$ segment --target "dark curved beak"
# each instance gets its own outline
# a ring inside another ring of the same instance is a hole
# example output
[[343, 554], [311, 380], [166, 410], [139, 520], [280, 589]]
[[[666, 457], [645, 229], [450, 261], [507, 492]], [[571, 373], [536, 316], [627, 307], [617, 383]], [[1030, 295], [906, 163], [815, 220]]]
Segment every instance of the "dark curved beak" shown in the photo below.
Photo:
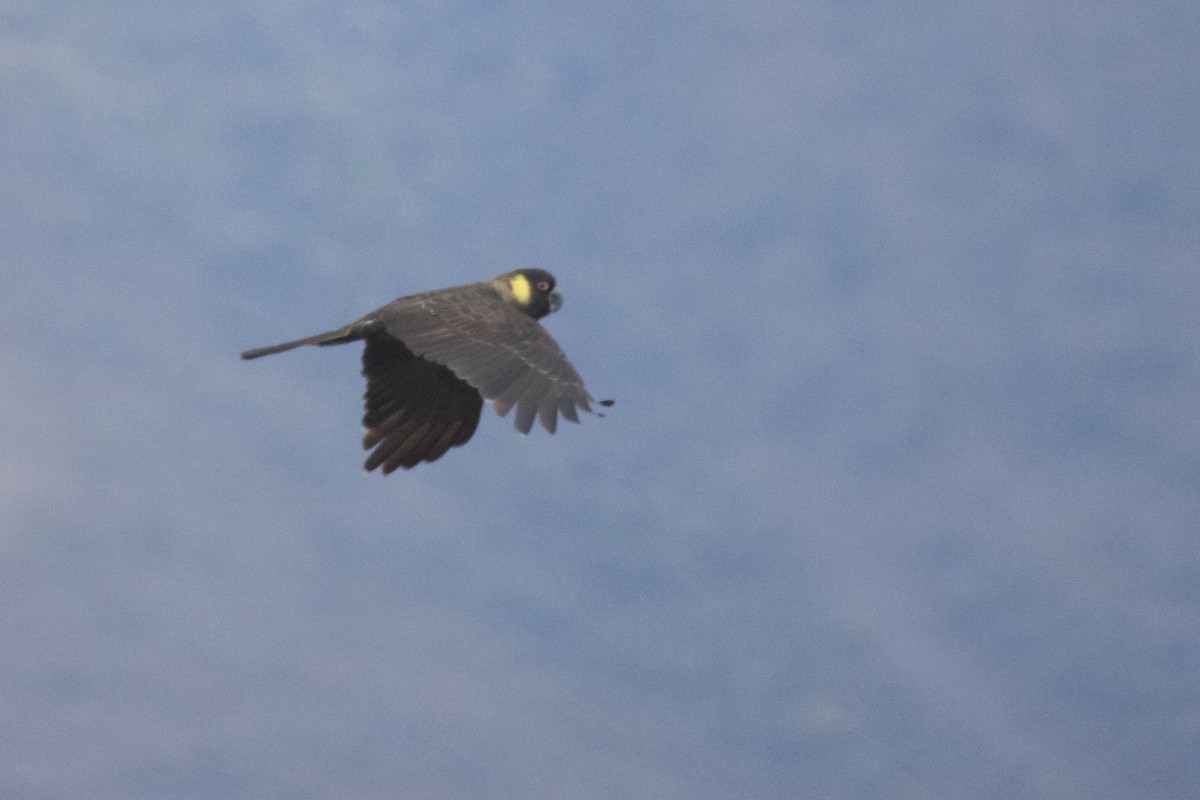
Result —
[[556, 291], [551, 293], [549, 297], [550, 309], [550, 313], [556, 312], [561, 308], [563, 301], [563, 296], [558, 292]]

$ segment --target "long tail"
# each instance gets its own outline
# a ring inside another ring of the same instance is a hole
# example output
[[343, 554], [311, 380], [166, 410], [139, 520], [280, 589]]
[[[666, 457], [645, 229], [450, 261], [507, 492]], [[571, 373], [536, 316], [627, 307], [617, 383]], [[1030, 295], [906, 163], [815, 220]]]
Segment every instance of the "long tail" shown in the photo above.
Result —
[[260, 348], [251, 349], [241, 353], [241, 358], [247, 360], [287, 351], [299, 347], [309, 345], [328, 345], [341, 344], [362, 339], [365, 335], [370, 326], [370, 322], [361, 320], [338, 329], [297, 340]]

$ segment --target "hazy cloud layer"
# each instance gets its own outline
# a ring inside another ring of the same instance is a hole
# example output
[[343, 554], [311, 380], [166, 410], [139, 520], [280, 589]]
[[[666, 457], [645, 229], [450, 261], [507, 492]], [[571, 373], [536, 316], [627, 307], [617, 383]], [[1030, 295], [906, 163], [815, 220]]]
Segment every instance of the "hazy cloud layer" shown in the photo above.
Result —
[[[1186, 798], [1198, 783], [1200, 637], [1200, 286], [1195, 200], [1200, 190], [1200, 13], [1187, 4], [1081, 4], [616, 3], [589, 11], [535, 3], [212, 4], [186, 9], [148, 4], [16, 3], [0, 12], [0, 257], [6, 266], [0, 329], [0, 795], [7, 797]], [[528, 263], [554, 270], [567, 300], [548, 324], [598, 396], [618, 398], [607, 418], [523, 438], [488, 412], [473, 443], [436, 464], [385, 479], [361, 473], [359, 352], [352, 346], [240, 363], [238, 350], [338, 326], [401, 294], [489, 276]]]

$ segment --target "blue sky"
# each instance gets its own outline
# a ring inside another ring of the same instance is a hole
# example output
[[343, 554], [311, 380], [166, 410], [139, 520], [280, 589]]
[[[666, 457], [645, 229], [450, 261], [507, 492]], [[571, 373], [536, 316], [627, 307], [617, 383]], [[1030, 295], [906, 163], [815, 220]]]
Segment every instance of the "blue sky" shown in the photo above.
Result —
[[[1200, 612], [1200, 285], [1195, 201], [1200, 189], [1200, 13], [1188, 3], [1098, 3], [613, 3], [587, 10], [537, 3], [213, 3], [185, 10], [138, 2], [11, 4], [0, 12], [1, 260], [0, 331], [0, 794], [6, 797], [851, 798], [1190, 798], [1198, 781]], [[385, 478], [361, 472], [359, 348], [312, 349], [245, 364], [239, 350], [333, 328], [403, 294], [487, 277], [527, 264], [554, 271], [567, 302], [547, 323], [597, 396], [618, 399], [606, 418], [522, 437], [488, 411], [473, 442], [436, 463]]]

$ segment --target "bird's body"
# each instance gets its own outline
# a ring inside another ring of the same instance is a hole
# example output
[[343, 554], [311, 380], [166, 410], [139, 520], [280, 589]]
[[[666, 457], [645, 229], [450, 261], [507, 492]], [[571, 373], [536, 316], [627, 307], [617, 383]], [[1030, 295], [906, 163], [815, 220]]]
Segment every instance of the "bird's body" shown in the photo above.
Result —
[[491, 401], [501, 417], [515, 407], [515, 427], [527, 434], [536, 418], [548, 432], [555, 433], [558, 415], [578, 423], [578, 411], [591, 412], [592, 398], [564, 353], [537, 320], [555, 311], [561, 303], [553, 276], [542, 270], [524, 268], [490, 280], [403, 297], [344, 327], [298, 340], [243, 352], [241, 358], [252, 359], [307, 345], [332, 345], [364, 340], [363, 374], [368, 381], [364, 401], [364, 449], [374, 449], [364, 466], [368, 471], [380, 467], [384, 473], [440, 458], [451, 447], [467, 443], [477, 427], [484, 399]]

